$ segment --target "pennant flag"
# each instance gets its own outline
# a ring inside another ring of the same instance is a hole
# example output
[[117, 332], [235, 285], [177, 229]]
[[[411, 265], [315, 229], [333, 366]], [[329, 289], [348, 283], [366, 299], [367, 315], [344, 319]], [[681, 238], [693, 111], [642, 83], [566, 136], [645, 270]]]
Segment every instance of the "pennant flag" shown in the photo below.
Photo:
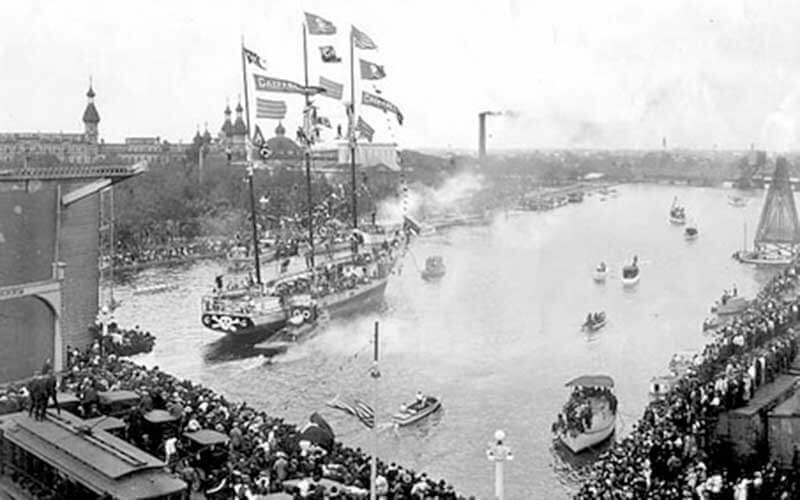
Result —
[[335, 82], [324, 77], [320, 76], [319, 81], [319, 86], [325, 90], [325, 96], [330, 97], [334, 99], [340, 99], [342, 98], [344, 86], [341, 84]]
[[384, 78], [386, 74], [383, 66], [367, 61], [360, 59], [360, 64], [361, 78], [368, 80], [378, 80]]
[[257, 91], [292, 93], [307, 95], [313, 95], [326, 91], [322, 88], [318, 87], [304, 87], [303, 85], [287, 80], [274, 78], [256, 74], [254, 75], [255, 87]]
[[333, 23], [319, 16], [305, 12], [305, 16], [307, 25], [310, 34], [315, 35], [331, 35], [336, 33], [336, 28]]
[[352, 40], [354, 44], [357, 48], [366, 50], [377, 49], [377, 46], [370, 37], [353, 26], [351, 30], [351, 34]]
[[285, 118], [287, 110], [286, 102], [282, 101], [276, 101], [258, 98], [256, 100], [256, 118], [269, 119], [281, 119]]
[[395, 114], [399, 124], [402, 125], [404, 117], [397, 106], [382, 97], [366, 92], [362, 92], [362, 105], [371, 106], [386, 111], [391, 112]]
[[266, 61], [262, 58], [255, 52], [251, 51], [244, 47], [242, 47], [243, 53], [245, 58], [248, 63], [253, 64], [266, 71], [267, 70], [266, 65]]
[[328, 45], [324, 46], [319, 47], [321, 55], [322, 61], [325, 63], [339, 63], [342, 59], [336, 53], [334, 46]]
[[356, 130], [364, 137], [370, 142], [372, 142], [375, 130], [368, 124], [359, 116], [357, 121]]
[[259, 126], [256, 124], [254, 135], [252, 141], [252, 145], [257, 152], [260, 159], [267, 159], [272, 156], [272, 150], [267, 145]]
[[332, 401], [327, 403], [329, 407], [343, 411], [358, 418], [362, 424], [369, 428], [373, 428], [375, 424], [375, 415], [373, 409], [366, 403], [358, 399], [354, 400], [353, 404], [342, 401], [337, 398]]

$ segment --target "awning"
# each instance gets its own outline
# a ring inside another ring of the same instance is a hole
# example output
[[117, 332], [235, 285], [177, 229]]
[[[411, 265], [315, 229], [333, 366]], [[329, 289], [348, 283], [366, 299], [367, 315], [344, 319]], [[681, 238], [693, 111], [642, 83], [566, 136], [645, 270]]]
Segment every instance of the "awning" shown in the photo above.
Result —
[[614, 387], [614, 381], [609, 375], [585, 375], [576, 378], [566, 383], [565, 386], [570, 387]]

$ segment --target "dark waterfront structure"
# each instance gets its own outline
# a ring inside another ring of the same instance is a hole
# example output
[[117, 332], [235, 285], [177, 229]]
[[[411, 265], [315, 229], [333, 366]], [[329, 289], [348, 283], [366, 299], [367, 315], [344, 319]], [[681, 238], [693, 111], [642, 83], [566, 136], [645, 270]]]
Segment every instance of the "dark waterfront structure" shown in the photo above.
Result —
[[[11, 498], [55, 498], [88, 500], [101, 499], [136, 500], [140, 499], [179, 500], [189, 499], [187, 484], [164, 470], [165, 463], [115, 436], [93, 421], [85, 421], [65, 411], [57, 416], [52, 409], [43, 421], [31, 419], [25, 412], [4, 416], [0, 425], [0, 471], [0, 493], [6, 493]], [[21, 491], [20, 484], [25, 484], [28, 491]]]
[[0, 352], [0, 383], [27, 377], [40, 368], [46, 359], [51, 359], [57, 372], [64, 366], [65, 346], [85, 346], [92, 341], [88, 328], [95, 322], [98, 309], [98, 279], [100, 190], [145, 171], [146, 165], [142, 163], [130, 166], [72, 166], [0, 170], [0, 302], [0, 333], [4, 347]]

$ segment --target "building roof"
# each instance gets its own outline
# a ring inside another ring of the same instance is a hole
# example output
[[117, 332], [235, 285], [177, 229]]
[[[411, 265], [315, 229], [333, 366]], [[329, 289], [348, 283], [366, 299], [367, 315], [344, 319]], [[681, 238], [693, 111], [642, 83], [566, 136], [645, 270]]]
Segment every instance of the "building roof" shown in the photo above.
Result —
[[89, 124], [95, 124], [99, 123], [100, 119], [99, 114], [93, 102], [89, 102], [86, 107], [83, 116], [83, 122]]
[[[233, 131], [232, 129], [233, 135], [239, 136], [247, 135], [247, 128], [245, 123], [241, 115], [236, 117], [236, 119], [233, 125]], [[237, 111], [238, 110], [241, 106], [237, 107]]]
[[[225, 120], [221, 128], [221, 131], [224, 136], [229, 137], [233, 136], [233, 124], [230, 118], [230, 113], [225, 113], [228, 115]], [[230, 111], [228, 107], [226, 111]]]
[[107, 493], [120, 500], [146, 498], [185, 490], [186, 484], [163, 471], [164, 462], [146, 453], [132, 445], [102, 430], [90, 427], [81, 419], [66, 412], [57, 417], [51, 410], [44, 421], [33, 420], [24, 412], [3, 417], [1, 425], [6, 439], [95, 491], [99, 493]]

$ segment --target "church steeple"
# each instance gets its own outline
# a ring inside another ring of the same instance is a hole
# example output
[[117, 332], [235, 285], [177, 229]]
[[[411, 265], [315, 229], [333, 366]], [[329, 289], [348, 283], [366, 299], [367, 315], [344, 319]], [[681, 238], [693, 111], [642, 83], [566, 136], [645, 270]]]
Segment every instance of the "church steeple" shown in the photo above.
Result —
[[229, 104], [226, 99], [226, 106], [224, 112], [224, 121], [221, 127], [220, 136], [223, 138], [230, 138], [233, 134], [233, 124], [231, 120], [231, 110]]
[[90, 83], [89, 88], [86, 94], [87, 98], [87, 104], [83, 114], [84, 132], [90, 142], [97, 143], [99, 132], [98, 125], [100, 121], [99, 114], [94, 104], [95, 93], [93, 89], [92, 80], [90, 76]]
[[241, 97], [236, 107], [236, 119], [233, 125], [233, 136], [241, 136], [243, 137], [247, 135], [247, 127], [243, 118], [243, 113], [244, 109], [241, 103]]

